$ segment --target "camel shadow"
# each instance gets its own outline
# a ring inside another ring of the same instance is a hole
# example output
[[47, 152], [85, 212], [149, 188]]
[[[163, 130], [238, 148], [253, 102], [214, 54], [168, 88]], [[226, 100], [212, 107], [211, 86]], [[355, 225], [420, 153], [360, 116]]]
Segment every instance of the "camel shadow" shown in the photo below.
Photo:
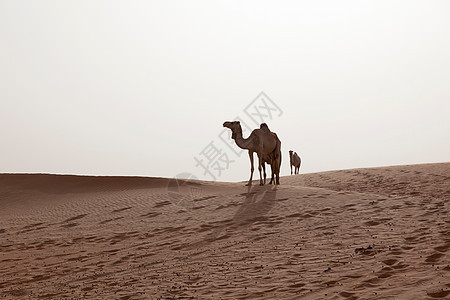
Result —
[[211, 242], [217, 240], [224, 239], [230, 237], [237, 232], [249, 227], [257, 222], [264, 221], [268, 219], [266, 215], [271, 211], [275, 204], [278, 186], [265, 185], [267, 186], [248, 186], [246, 192], [238, 195], [246, 197], [243, 202], [232, 218], [224, 221], [205, 237], [205, 241]]

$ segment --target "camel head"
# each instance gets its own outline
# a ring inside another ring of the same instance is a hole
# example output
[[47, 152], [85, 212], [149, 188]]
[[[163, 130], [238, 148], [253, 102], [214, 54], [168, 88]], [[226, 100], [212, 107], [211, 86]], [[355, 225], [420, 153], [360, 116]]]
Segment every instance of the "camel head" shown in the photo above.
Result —
[[232, 139], [234, 139], [236, 138], [238, 133], [241, 132], [242, 132], [241, 126], [239, 121], [227, 121], [223, 123], [223, 127], [227, 127], [227, 128], [231, 129], [232, 133]]
[[293, 155], [293, 151], [291, 150], [289, 150], [289, 156], [291, 157]]

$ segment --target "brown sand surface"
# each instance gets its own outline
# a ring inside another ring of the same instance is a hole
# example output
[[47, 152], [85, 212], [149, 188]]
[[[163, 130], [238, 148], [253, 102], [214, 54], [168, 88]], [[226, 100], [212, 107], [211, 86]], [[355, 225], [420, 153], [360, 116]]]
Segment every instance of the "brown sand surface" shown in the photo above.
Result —
[[162, 178], [120, 177], [100, 177], [30, 174], [0, 174], [0, 298], [63, 299], [97, 298], [102, 299], [393, 299], [450, 299], [450, 163], [443, 163], [337, 171], [281, 177], [281, 186], [260, 186], [246, 187], [241, 183], [218, 183], [198, 181], [176, 181]]

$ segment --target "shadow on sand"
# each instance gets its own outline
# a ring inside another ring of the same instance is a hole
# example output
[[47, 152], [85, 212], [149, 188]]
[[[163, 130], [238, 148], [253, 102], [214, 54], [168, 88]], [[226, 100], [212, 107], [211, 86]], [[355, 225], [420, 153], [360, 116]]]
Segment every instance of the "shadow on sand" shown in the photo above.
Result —
[[216, 227], [212, 232], [205, 237], [205, 242], [210, 242], [227, 238], [231, 236], [238, 231], [251, 226], [256, 222], [264, 221], [268, 219], [266, 215], [269, 213], [275, 204], [278, 186], [267, 185], [265, 186], [248, 186], [246, 192], [239, 195], [245, 197], [243, 203], [236, 212], [232, 219], [223, 220], [219, 225], [218, 223]]

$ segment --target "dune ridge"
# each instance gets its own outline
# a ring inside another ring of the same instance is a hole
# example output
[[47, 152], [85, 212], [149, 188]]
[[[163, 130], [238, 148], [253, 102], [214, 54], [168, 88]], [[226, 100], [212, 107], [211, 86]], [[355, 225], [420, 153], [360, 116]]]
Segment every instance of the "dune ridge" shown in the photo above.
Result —
[[246, 187], [241, 183], [231, 183], [137, 177], [114, 177], [32, 174], [0, 174], [0, 298], [73, 299], [87, 298], [142, 299], [413, 299], [450, 299], [450, 163], [442, 163], [335, 171], [280, 177], [281, 186], [260, 186]]

